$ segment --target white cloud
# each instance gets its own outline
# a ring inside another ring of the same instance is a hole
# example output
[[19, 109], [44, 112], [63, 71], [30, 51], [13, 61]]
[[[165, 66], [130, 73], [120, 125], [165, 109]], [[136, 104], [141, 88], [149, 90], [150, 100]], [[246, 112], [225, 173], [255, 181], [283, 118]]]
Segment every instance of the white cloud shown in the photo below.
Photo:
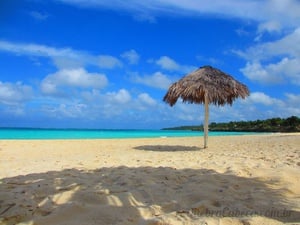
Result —
[[[166, 16], [171, 14], [179, 16], [218, 16], [232, 18], [250, 19], [257, 22], [257, 34], [262, 42], [265, 32], [278, 35], [281, 39], [258, 44], [247, 49], [235, 51], [247, 61], [245, 65], [241, 70], [248, 78], [256, 82], [271, 83], [289, 82], [295, 84], [300, 84], [300, 70], [299, 66], [300, 58], [300, 6], [300, 2], [296, 0], [276, 0], [254, 1], [230, 0], [226, 1], [214, 0], [158, 0], [148, 1], [130, 0], [126, 1], [116, 0], [107, 1], [85, 0], [61, 0], [61, 2], [88, 7], [103, 7], [115, 10], [125, 10], [133, 12], [135, 18], [154, 22], [156, 17], [161, 15]], [[99, 90], [107, 85], [108, 81], [105, 75], [97, 73], [90, 73], [82, 68], [86, 66], [95, 66], [100, 68], [109, 69], [121, 67], [122, 63], [117, 57], [80, 51], [70, 48], [57, 48], [44, 45], [0, 41], [0, 50], [37, 59], [43, 57], [51, 60], [59, 69], [56, 73], [50, 74], [41, 82], [41, 89], [48, 94], [55, 94], [73, 89], [81, 93], [76, 96], [76, 100], [51, 98], [54, 104], [47, 109], [49, 114], [64, 117], [71, 117], [94, 118], [101, 120], [103, 115], [110, 118], [118, 114], [122, 120], [128, 116], [144, 115], [150, 112], [157, 117], [158, 123], [165, 120], [198, 122], [202, 124], [203, 106], [177, 103], [173, 108], [156, 101], [146, 92], [133, 97], [128, 90], [124, 89], [103, 93]], [[259, 117], [300, 115], [299, 93], [287, 93], [281, 100], [262, 92], [254, 92], [242, 103], [238, 101], [234, 103], [232, 107], [211, 108], [211, 120], [223, 120], [224, 116], [229, 120], [238, 119], [250, 114]], [[19, 104], [33, 98], [32, 87], [20, 83], [0, 83], [0, 104]], [[133, 76], [133, 81], [155, 88], [167, 89], [171, 83], [177, 79], [160, 72], [150, 74]], [[182, 65], [167, 55], [152, 61], [164, 70], [187, 73], [192, 71], [195, 67]], [[140, 57], [135, 50], [129, 50], [119, 56], [130, 64], [137, 64]], [[34, 12], [30, 14], [37, 19], [47, 19], [47, 15], [39, 12]], [[250, 31], [238, 29], [239, 33], [245, 34]], [[21, 113], [26, 108], [18, 108]], [[42, 96], [38, 101], [45, 101]]]
[[122, 63], [115, 57], [107, 55], [101, 55], [97, 57], [98, 63], [97, 63], [100, 68], [105, 68], [110, 69], [118, 67], [121, 67], [122, 65]]
[[279, 22], [273, 21], [269, 21], [259, 24], [258, 28], [258, 32], [260, 33], [265, 32], [280, 32], [282, 28], [282, 27]]
[[250, 80], [257, 81], [264, 83], [268, 83], [271, 84], [276, 83], [280, 83], [282, 79], [281, 77], [277, 77], [273, 75], [275, 74], [271, 74], [258, 62], [252, 62], [254, 63], [247, 62], [246, 66], [240, 70], [243, 72], [245, 76], [249, 78]]
[[[246, 120], [254, 119], [264, 119], [268, 118], [277, 117], [285, 118], [291, 116], [291, 115], [300, 116], [300, 105], [299, 94], [286, 93], [284, 97], [279, 98], [275, 98], [266, 94], [262, 92], [253, 92], [249, 97], [240, 104], [234, 104], [232, 109], [238, 111], [246, 116]], [[235, 106], [240, 105], [239, 109]]]
[[59, 90], [58, 88], [62, 89], [67, 87], [71, 87], [76, 88], [74, 87], [83, 88], [95, 88], [97, 89], [105, 87], [107, 85], [108, 81], [105, 75], [104, 74], [94, 73], [88, 73], [85, 69], [81, 68], [76, 68], [78, 69], [66, 69], [60, 70], [57, 72], [53, 74], [48, 75], [41, 83], [41, 89], [43, 93], [51, 95], [55, 95], [59, 94], [63, 92], [63, 90]]
[[271, 58], [280, 56], [294, 58], [300, 58], [300, 45], [296, 44], [300, 42], [300, 27], [296, 28], [293, 32], [286, 35], [281, 38], [281, 39], [270, 42], [266, 42], [261, 44], [255, 45], [249, 48], [244, 51], [234, 51], [236, 54], [244, 58], [249, 61], [257, 61], [266, 60]]
[[[121, 118], [128, 120], [132, 120], [136, 121], [140, 120], [149, 120], [158, 115], [154, 115], [156, 111], [156, 107], [160, 105], [148, 94], [144, 92], [133, 97], [129, 91], [125, 89], [121, 89], [117, 91], [102, 93], [94, 91], [90, 92], [85, 92], [83, 96], [86, 101], [85, 102], [89, 105], [90, 113], [93, 117], [98, 118], [104, 118], [108, 119], [113, 117], [118, 116], [118, 120], [122, 120]], [[143, 118], [142, 114], [147, 114], [147, 116]], [[98, 102], [98, 105], [93, 103]]]
[[21, 55], [50, 58], [58, 68], [64, 69], [67, 68], [75, 68], [82, 67], [86, 65], [95, 65], [101, 68], [110, 69], [123, 66], [121, 62], [118, 58], [112, 56], [106, 55], [92, 55], [86, 52], [74, 50], [71, 48], [55, 48], [43, 45], [33, 44], [14, 43], [0, 40], [0, 51], [4, 51]]
[[[262, 92], [253, 92], [246, 100], [239, 99], [234, 102], [232, 106], [226, 105], [222, 107], [218, 107], [213, 105], [210, 106], [210, 122], [220, 122], [231, 121], [248, 120], [265, 119], [275, 117], [280, 117], [285, 118], [293, 115], [300, 116], [300, 95], [298, 94], [287, 93], [284, 98], [276, 98], [268, 95]], [[202, 103], [201, 105], [195, 104], [184, 104], [179, 101], [174, 107], [165, 106], [161, 109], [157, 110], [161, 118], [161, 121], [176, 121], [179, 125], [188, 124], [202, 124], [204, 119], [204, 107]]]
[[[89, 107], [85, 104], [79, 103], [75, 101], [76, 102], [59, 102], [43, 104], [40, 109], [42, 113], [47, 115], [48, 117], [57, 118], [64, 118], [62, 119], [71, 118], [78, 118], [83, 117], [85, 116], [88, 111]], [[89, 117], [85, 117], [88, 121]]]
[[178, 71], [183, 73], [187, 73], [191, 72], [197, 68], [193, 66], [183, 65], [178, 64], [176, 61], [171, 58], [167, 56], [162, 56], [157, 60], [155, 60], [155, 64], [159, 65], [161, 68], [166, 70], [173, 71]]
[[[297, 0], [277, 0], [255, 1], [227, 0], [229, 1], [205, 0], [200, 1], [194, 0], [181, 1], [175, 0], [162, 0], [146, 1], [130, 0], [125, 3], [119, 0], [104, 1], [72, 0], [61, 0], [62, 2], [82, 7], [99, 8], [106, 8], [131, 12], [137, 17], [145, 15], [150, 18], [162, 15], [171, 15], [196, 17], [204, 15], [209, 16], [217, 16], [231, 18], [236, 18], [253, 21], [257, 22], [257, 31], [258, 35], [256, 39], [261, 41], [265, 32], [281, 34], [286, 34], [283, 38], [270, 42], [260, 44], [249, 48], [245, 51], [236, 51], [239, 55], [243, 57], [248, 61], [246, 65], [242, 70], [249, 79], [263, 83], [277, 83], [283, 80], [290, 80], [291, 83], [299, 84], [299, 76], [297, 66], [295, 62], [300, 61], [300, 45], [298, 44], [300, 40], [300, 2]], [[183, 66], [179, 64], [174, 60], [167, 56], [163, 56], [154, 62], [163, 69], [187, 73], [192, 71], [191, 67]], [[293, 33], [287, 34], [291, 30], [295, 29]]]
[[143, 84], [148, 86], [157, 88], [165, 90], [171, 85], [172, 81], [168, 76], [160, 72], [155, 72], [154, 74], [150, 75], [143, 76], [135, 75], [131, 78], [134, 82]]
[[262, 83], [277, 84], [281, 82], [288, 82], [296, 85], [300, 85], [300, 45], [296, 43], [300, 43], [300, 27], [291, 33], [276, 41], [259, 44], [249, 48], [244, 51], [236, 51], [237, 54], [247, 60], [246, 66], [240, 70], [246, 75], [250, 80], [257, 81]]
[[161, 56], [163, 57], [160, 57], [160, 59], [156, 60], [156, 64], [160, 66], [164, 69], [169, 70], [179, 70], [180, 68], [179, 64], [177, 64], [174, 60], [169, 57], [165, 56]]
[[[98, 8], [108, 8], [114, 10], [128, 11], [136, 17], [140, 15], [145, 15], [149, 17], [166, 16], [170, 15], [196, 17], [205, 15], [214, 17], [219, 16], [223, 18], [236, 18], [257, 23], [257, 36], [256, 40], [259, 40], [261, 44], [256, 45], [245, 50], [236, 51], [240, 56], [244, 57], [247, 61], [246, 67], [242, 69], [247, 77], [255, 81], [277, 83], [283, 80], [290, 80], [291, 83], [299, 83], [298, 69], [295, 62], [300, 61], [300, 45], [298, 44], [300, 40], [300, 1], [296, 0], [276, 0], [254, 1], [230, 0], [226, 1], [210, 0], [189, 0], [185, 1], [173, 0], [160, 0], [146, 1], [130, 0], [125, 3], [119, 0], [104, 1], [76, 0], [61, 0], [59, 1], [81, 7]], [[191, 71], [188, 67], [180, 65], [174, 60], [167, 56], [163, 56], [155, 62], [163, 69], [175, 71], [183, 71], [186, 73]], [[278, 35], [283, 35], [281, 39], [263, 43], [263, 36], [264, 32], [275, 33]], [[293, 69], [292, 73], [282, 72], [292, 70]], [[293, 30], [293, 32], [287, 33]]]
[[106, 94], [107, 100], [107, 102], [115, 104], [116, 103], [124, 104], [128, 103], [131, 99], [131, 95], [130, 94], [126, 89], [121, 89], [117, 92], [109, 92]]
[[184, 1], [176, 0], [157, 0], [149, 1], [129, 0], [125, 2], [120, 0], [100, 1], [92, 0], [59, 0], [62, 2], [83, 7], [96, 8], [107, 8], [115, 10], [123, 10], [131, 12], [137, 17], [142, 16], [146, 18], [151, 18], [152, 22], [154, 16], [173, 14], [183, 16], [194, 16], [209, 15], [235, 18], [248, 19], [261, 22], [263, 23], [267, 21], [274, 21], [287, 26], [297, 26], [300, 22], [300, 3], [296, 0], [276, 0], [254, 1], [232, 0], [221, 1], [217, 0], [188, 0]]
[[[204, 110], [201, 110], [202, 107], [203, 109], [203, 105], [194, 104], [190, 104], [182, 103], [180, 100], [173, 108], [172, 113], [174, 114], [175, 118], [183, 121], [190, 122], [195, 123], [193, 124], [201, 123], [203, 122], [204, 114]], [[171, 108], [172, 107], [168, 106], [170, 109], [171, 111]]]
[[59, 108], [54, 109], [55, 114], [63, 117], [72, 118], [76, 118], [84, 116], [84, 112], [87, 107], [85, 104], [75, 103], [71, 104], [61, 104], [57, 107]]
[[16, 43], [4, 41], [0, 41], [0, 50], [11, 52], [19, 54], [49, 57], [57, 57], [61, 56], [68, 57], [73, 57], [71, 56], [76, 55], [79, 53], [69, 48], [59, 49], [58, 49], [51, 47], [42, 45], [32, 44], [28, 44]]
[[299, 116], [300, 116], [300, 94], [298, 94], [286, 93], [285, 95], [287, 99], [286, 98], [284, 109], [283, 107], [285, 115], [288, 116], [292, 115]]
[[280, 100], [275, 98], [273, 98], [271, 97], [262, 92], [254, 92], [250, 94], [250, 96], [245, 100], [248, 101], [249, 101], [255, 104], [261, 104], [269, 106], [272, 105], [277, 105], [277, 106], [285, 104]]
[[251, 80], [261, 82], [259, 83], [271, 84], [290, 83], [296, 85], [300, 85], [300, 64], [298, 59], [283, 58], [282, 60], [277, 63], [271, 63], [263, 66], [260, 62], [252, 62], [254, 63], [247, 62], [246, 66], [240, 70], [247, 77]]
[[[76, 58], [60, 56], [56, 57], [50, 57], [54, 64], [58, 69], [71, 69], [80, 67], [84, 67], [85, 65], [84, 59], [80, 57]], [[88, 63], [91, 64], [91, 61]]]
[[286, 93], [285, 95], [287, 98], [287, 104], [293, 105], [294, 106], [298, 106], [300, 109], [300, 94], [296, 95], [298, 94]]
[[133, 103], [132, 98], [128, 90], [124, 89], [121, 89], [117, 91], [102, 93], [96, 89], [90, 90], [83, 90], [80, 95], [77, 95], [76, 98], [70, 99], [64, 99], [66, 98], [59, 99], [55, 98], [50, 100], [45, 103], [41, 109], [42, 112], [50, 117], [63, 118], [78, 118], [86, 120], [99, 121], [110, 119], [116, 116], [123, 117], [126, 113], [132, 107], [134, 107]]
[[156, 101], [152, 98], [148, 95], [150, 94], [145, 93], [141, 93], [143, 94], [138, 95], [138, 100], [143, 104], [145, 104], [150, 106], [154, 106], [156, 103]]
[[23, 103], [22, 102], [29, 100], [33, 97], [33, 91], [31, 87], [20, 82], [15, 83], [3, 82], [0, 81], [0, 103], [12, 105], [11, 104]]
[[257, 37], [253, 40], [256, 41], [261, 41], [262, 38], [264, 33], [266, 32], [271, 33], [280, 33], [282, 29], [282, 27], [280, 23], [276, 21], [266, 21], [268, 22], [263, 22], [258, 25], [257, 33], [258, 33]]
[[128, 51], [127, 51], [122, 54], [121, 53], [121, 57], [126, 59], [127, 61], [128, 59], [129, 64], [138, 64], [140, 58], [139, 54], [134, 50], [132, 49]]

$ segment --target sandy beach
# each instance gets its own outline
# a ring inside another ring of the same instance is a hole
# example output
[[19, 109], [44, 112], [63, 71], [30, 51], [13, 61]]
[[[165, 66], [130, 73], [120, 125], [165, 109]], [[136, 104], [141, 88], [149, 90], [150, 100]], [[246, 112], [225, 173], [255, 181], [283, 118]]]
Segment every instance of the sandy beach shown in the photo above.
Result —
[[134, 224], [149, 225], [176, 225], [251, 224], [300, 224], [300, 134], [273, 134], [264, 135], [209, 137], [209, 148], [203, 149], [203, 139], [198, 137], [188, 138], [166, 138], [102, 140], [0, 140], [0, 224], [54, 225], [107, 225], [111, 224], [128, 225]]

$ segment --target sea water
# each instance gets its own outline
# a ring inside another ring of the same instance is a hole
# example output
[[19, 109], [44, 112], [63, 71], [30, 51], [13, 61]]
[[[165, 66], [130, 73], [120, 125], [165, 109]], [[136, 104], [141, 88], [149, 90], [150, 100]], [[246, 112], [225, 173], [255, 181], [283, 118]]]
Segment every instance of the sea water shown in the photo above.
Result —
[[[108, 129], [47, 129], [25, 128], [0, 128], [0, 139], [114, 139], [137, 138], [156, 138], [179, 137], [188, 137], [203, 136], [203, 132], [198, 131], [176, 130], [146, 130], [116, 129], [112, 130]], [[220, 136], [237, 135], [241, 135], [254, 134], [253, 132], [209, 132], [209, 136]]]

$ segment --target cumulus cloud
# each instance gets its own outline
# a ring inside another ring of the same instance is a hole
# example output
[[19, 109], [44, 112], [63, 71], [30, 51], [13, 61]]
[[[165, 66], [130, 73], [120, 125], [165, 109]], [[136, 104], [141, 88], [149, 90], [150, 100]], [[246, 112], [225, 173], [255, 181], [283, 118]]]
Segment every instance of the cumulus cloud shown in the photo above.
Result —
[[285, 94], [286, 98], [285, 105], [284, 109], [287, 116], [292, 115], [300, 116], [300, 94], [287, 93]]
[[59, 90], [58, 87], [62, 89], [67, 87], [74, 88], [94, 88], [99, 89], [104, 87], [107, 85], [108, 81], [105, 75], [104, 74], [94, 73], [90, 73], [85, 70], [86, 69], [80, 68], [76, 68], [78, 69], [67, 69], [59, 70], [58, 72], [51, 74], [45, 77], [41, 83], [41, 89], [44, 94], [55, 95], [57, 95], [63, 91], [64, 90]]
[[31, 99], [33, 96], [33, 92], [32, 87], [21, 83], [21, 82], [14, 83], [6, 82], [1, 82], [0, 80], [0, 103], [9, 105], [21, 103]]
[[247, 100], [248, 101], [249, 101], [256, 104], [259, 103], [257, 104], [270, 105], [283, 105], [283, 102], [281, 100], [274, 98], [271, 97], [262, 92], [254, 92], [252, 93], [251, 93]]
[[70, 102], [72, 103], [61, 103], [48, 105], [44, 105], [41, 109], [41, 111], [47, 115], [47, 116], [57, 118], [64, 118], [62, 119], [71, 118], [79, 118], [84, 116], [87, 111], [88, 108], [86, 104], [79, 103], [75, 102]]
[[154, 61], [156, 65], [157, 64], [158, 65], [163, 69], [171, 71], [177, 71], [185, 73], [188, 73], [196, 69], [197, 68], [193, 66], [183, 65], [178, 64], [176, 61], [171, 58], [167, 56], [161, 56], [159, 59]]
[[56, 98], [48, 100], [45, 104], [42, 105], [41, 110], [43, 113], [50, 117], [61, 118], [80, 118], [86, 120], [95, 120], [100, 121], [109, 119], [118, 116], [123, 117], [129, 109], [134, 110], [137, 108], [133, 103], [136, 102], [133, 100], [129, 91], [125, 89], [121, 89], [117, 91], [106, 92], [102, 93], [102, 92], [96, 89], [91, 90], [83, 90], [80, 95], [77, 95], [76, 98], [70, 99], [58, 99]]
[[161, 89], [166, 90], [171, 85], [172, 81], [168, 76], [160, 72], [157, 72], [153, 73], [155, 74], [142, 76], [138, 75], [134, 75], [132, 78], [133, 81], [137, 83], [143, 84], [147, 86]]
[[117, 67], [121, 67], [122, 65], [122, 63], [115, 57], [107, 55], [101, 55], [97, 57], [98, 59], [98, 63], [97, 63], [100, 68], [104, 68], [111, 69]]
[[277, 98], [268, 95], [262, 92], [252, 92], [248, 98], [239, 104], [234, 104], [232, 108], [230, 106], [229, 110], [233, 110], [237, 111], [246, 116], [246, 120], [255, 119], [263, 119], [275, 117], [280, 117], [284, 118], [293, 115], [298, 116], [300, 115], [299, 98], [299, 94], [289, 93], [285, 93], [283, 97]]
[[134, 50], [132, 49], [130, 50], [125, 52], [121, 54], [121, 57], [126, 59], [129, 63], [130, 64], [138, 64], [140, 58], [139, 54]]
[[247, 62], [246, 66], [240, 70], [247, 78], [253, 81], [256, 81], [260, 83], [267, 84], [274, 84], [289, 83], [295, 85], [300, 85], [300, 68], [299, 59], [293, 58], [295, 59], [283, 58], [279, 61], [280, 62], [265, 64], [264, 65], [260, 62]]
[[300, 84], [300, 46], [297, 44], [300, 40], [300, 28], [297, 28], [296, 30], [278, 40], [261, 44], [256, 45], [249, 48], [244, 51], [236, 51], [237, 54], [247, 60], [246, 66], [241, 69], [245, 76], [251, 80], [256, 81], [263, 83], [276, 84], [283, 82], [298, 85]]
[[272, 84], [278, 84], [282, 82], [283, 80], [282, 73], [281, 75], [280, 71], [276, 71], [276, 67], [277, 69], [278, 65], [273, 64], [263, 67], [260, 62], [252, 62], [254, 63], [247, 62], [246, 66], [240, 70], [243, 72], [245, 76], [249, 78], [250, 80], [257, 81], [261, 83]]
[[164, 69], [169, 70], [179, 70], [180, 68], [179, 64], [177, 64], [174, 60], [169, 57], [165, 56], [161, 56], [163, 57], [160, 57], [160, 59], [156, 60], [156, 64], [160, 66]]
[[59, 112], [60, 110], [59, 114], [63, 115], [63, 117], [75, 118], [84, 116], [85, 114], [85, 112], [88, 107], [86, 104], [79, 103], [75, 103], [73, 104], [60, 104], [58, 108]]
[[154, 106], [156, 103], [156, 101], [152, 98], [148, 95], [150, 94], [145, 93], [141, 93], [143, 94], [138, 95], [138, 100], [143, 104], [145, 104], [150, 106]]
[[[250, 120], [265, 119], [275, 117], [280, 117], [284, 118], [293, 115], [300, 116], [300, 94], [286, 93], [285, 97], [277, 98], [271, 96], [263, 92], [253, 92], [249, 97], [243, 100], [241, 99], [236, 100], [232, 106], [226, 105], [222, 107], [210, 106], [210, 121], [222, 122], [229, 121]], [[162, 121], [176, 121], [179, 125], [186, 124], [203, 124], [204, 116], [204, 106], [195, 104], [184, 104], [179, 102], [173, 107], [166, 106], [156, 112], [160, 115]]]
[[111, 103], [116, 104], [114, 103], [125, 104], [127, 103], [131, 100], [131, 96], [129, 92], [125, 89], [121, 89], [117, 92], [108, 92], [106, 95], [107, 100], [105, 100], [109, 103]]
[[50, 58], [57, 67], [62, 69], [67, 68], [75, 68], [82, 67], [86, 65], [92, 65], [97, 66], [100, 68], [111, 69], [122, 66], [122, 62], [117, 58], [113, 56], [107, 55], [93, 55], [83, 51], [78, 51], [71, 48], [58, 48], [50, 47], [45, 45], [22, 43], [18, 43], [3, 41], [0, 40], [0, 51], [4, 51], [21, 55]]
[[123, 118], [125, 121], [128, 110], [137, 110], [137, 106], [134, 104], [135, 100], [131, 96], [130, 92], [125, 89], [120, 89], [116, 91], [102, 92], [96, 89], [89, 90], [84, 90], [78, 95], [74, 98], [70, 99], [60, 99], [54, 98], [50, 99], [42, 105], [41, 110], [43, 114], [50, 117], [68, 119], [76, 118], [81, 119], [85, 121], [97, 121], [100, 127], [102, 122], [109, 123], [108, 127], [112, 129], [114, 122], [108, 122], [108, 120], [114, 118], [114, 121]]
[[259, 44], [252, 46], [245, 50], [235, 50], [234, 52], [241, 57], [249, 61], [258, 61], [267, 60], [271, 58], [280, 56], [284, 57], [295, 58], [300, 58], [300, 47], [297, 43], [299, 42], [300, 38], [300, 27], [294, 30], [281, 38], [277, 40], [272, 41]]
[[286, 93], [285, 95], [287, 98], [287, 103], [291, 105], [298, 106], [300, 106], [300, 94], [298, 94]]

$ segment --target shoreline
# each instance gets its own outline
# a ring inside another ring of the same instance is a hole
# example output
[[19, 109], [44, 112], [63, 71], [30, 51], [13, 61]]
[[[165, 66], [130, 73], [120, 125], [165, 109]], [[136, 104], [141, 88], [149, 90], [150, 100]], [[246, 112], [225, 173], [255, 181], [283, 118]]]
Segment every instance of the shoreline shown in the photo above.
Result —
[[[147, 139], [145, 140], [154, 139], [177, 139], [188, 138], [186, 139], [192, 138], [190, 139], [196, 138], [200, 139], [203, 138], [203, 134], [200, 134], [196, 136], [167, 136], [141, 137], [102, 137], [88, 138], [90, 137], [84, 138], [76, 138], [78, 137], [72, 138], [24, 138], [1, 138], [0, 136], [0, 142], [3, 141], [74, 141], [78, 140], [87, 141], [95, 141], [100, 140], [98, 141], [105, 140], [109, 141], [112, 140], [140, 140]], [[300, 136], [300, 132], [227, 132], [229, 133], [233, 133], [229, 135], [211, 135], [213, 136], [208, 135], [208, 138], [221, 137], [221, 138], [226, 137], [241, 137], [268, 136]], [[220, 133], [216, 131], [215, 131], [212, 131], [218, 133]], [[228, 133], [226, 132], [221, 132], [222, 133]], [[240, 133], [241, 134], [236, 134], [236, 133]], [[211, 133], [210, 131], [209, 134]]]
[[[0, 140], [52, 140], [91, 139], [129, 139], [152, 138], [157, 138], [174, 137], [178, 138], [185, 137], [199, 137], [203, 136], [203, 132], [198, 131], [176, 130], [169, 130], [171, 131], [163, 130], [103, 130], [69, 129], [5, 129], [0, 129]], [[208, 136], [223, 136], [256, 135], [271, 134], [266, 132], [230, 132], [228, 131], [224, 132], [210, 131]]]
[[300, 222], [300, 148], [299, 133], [279, 133], [266, 135], [212, 136], [208, 138], [208, 148], [203, 149], [203, 137], [111, 139], [33, 140], [0, 140], [0, 200], [0, 224], [29, 224], [33, 225], [58, 224], [123, 224], [127, 225], [140, 224], [150, 225], [197, 224], [280, 224]]

